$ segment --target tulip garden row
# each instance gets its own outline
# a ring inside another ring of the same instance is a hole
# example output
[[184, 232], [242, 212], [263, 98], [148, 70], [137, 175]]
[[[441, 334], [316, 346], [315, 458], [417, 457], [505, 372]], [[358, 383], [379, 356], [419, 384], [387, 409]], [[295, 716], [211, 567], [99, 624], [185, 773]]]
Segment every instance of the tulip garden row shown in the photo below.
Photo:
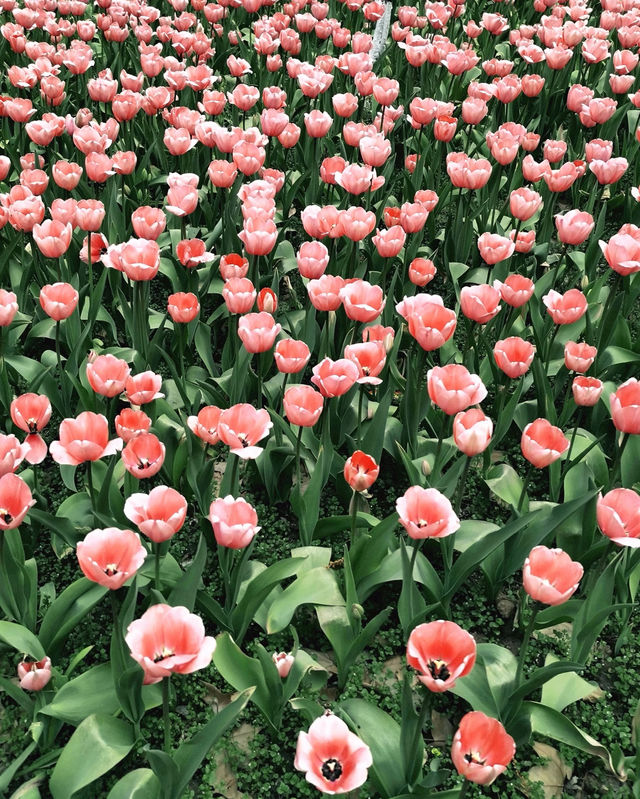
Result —
[[[373, 0], [95, 0], [0, 0], [0, 743], [0, 798], [308, 797], [321, 793], [388, 799], [520, 794], [562, 796], [565, 780], [573, 796], [640, 795], [638, 680], [612, 681], [638, 653], [635, 601], [640, 581], [640, 162], [640, 2], [630, 0], [525, 0], [517, 4], [432, 0], [404, 6]], [[229, 781], [229, 746], [250, 731]]]

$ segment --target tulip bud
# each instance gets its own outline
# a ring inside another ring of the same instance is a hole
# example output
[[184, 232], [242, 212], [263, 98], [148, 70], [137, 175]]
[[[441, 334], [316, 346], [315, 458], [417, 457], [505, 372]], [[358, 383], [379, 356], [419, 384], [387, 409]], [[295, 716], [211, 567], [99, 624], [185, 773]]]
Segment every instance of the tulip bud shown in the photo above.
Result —
[[277, 308], [278, 302], [276, 294], [270, 288], [263, 288], [259, 293], [257, 299], [257, 303], [259, 311], [264, 311], [273, 314]]
[[362, 605], [358, 604], [353, 604], [351, 607], [351, 612], [354, 617], [359, 620], [364, 617], [364, 609]]
[[421, 470], [422, 474], [426, 477], [430, 477], [432, 470], [432, 468], [428, 461], [425, 458], [422, 462], [421, 466]]

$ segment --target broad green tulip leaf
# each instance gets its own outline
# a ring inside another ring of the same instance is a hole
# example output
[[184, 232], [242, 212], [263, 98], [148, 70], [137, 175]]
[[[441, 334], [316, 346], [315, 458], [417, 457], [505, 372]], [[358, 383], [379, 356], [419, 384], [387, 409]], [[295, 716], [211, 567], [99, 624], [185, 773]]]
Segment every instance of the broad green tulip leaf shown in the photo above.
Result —
[[509, 701], [514, 689], [517, 661], [514, 655], [507, 649], [494, 644], [482, 643], [478, 645], [476, 662], [470, 673], [461, 679], [457, 680], [451, 692], [466, 700], [473, 708], [495, 718], [504, 719], [509, 709]]
[[372, 780], [383, 797], [391, 797], [406, 789], [405, 779], [402, 765], [403, 761], [400, 742], [400, 726], [386, 713], [376, 706], [362, 699], [348, 699], [339, 703], [339, 712], [354, 731], [371, 749], [373, 764], [369, 772]]
[[270, 607], [267, 618], [267, 632], [270, 634], [282, 631], [290, 622], [299, 606], [304, 604], [325, 605], [344, 605], [345, 601], [339, 589], [335, 573], [325, 567], [319, 567], [303, 573], [277, 597]]
[[140, 768], [128, 773], [118, 781], [108, 794], [107, 799], [159, 799], [161, 787], [158, 779], [151, 769], [145, 768]]
[[[517, 507], [522, 492], [523, 486], [522, 480], [513, 467], [507, 464], [499, 464], [490, 468], [487, 472], [485, 482], [493, 494], [514, 508]], [[527, 510], [528, 504], [525, 497], [524, 511]]]
[[44, 617], [40, 630], [39, 637], [46, 652], [51, 656], [64, 641], [68, 634], [79, 622], [105, 595], [109, 589], [82, 577], [66, 588], [56, 599], [48, 609]]
[[85, 719], [77, 728], [64, 748], [52, 772], [49, 785], [53, 799], [70, 799], [78, 791], [109, 771], [127, 755], [135, 743], [135, 738], [132, 726], [123, 720], [106, 715], [94, 714]]
[[[574, 670], [553, 677], [545, 683], [542, 689], [541, 703], [560, 712], [569, 705], [575, 702], [588, 697], [596, 698], [604, 694], [597, 684], [586, 681]], [[557, 659], [552, 655], [548, 655], [545, 661], [545, 665], [554, 663]]]
[[46, 651], [37, 636], [25, 627], [17, 623], [6, 621], [0, 621], [0, 639], [21, 654], [27, 655], [38, 660], [40, 660], [45, 657]]

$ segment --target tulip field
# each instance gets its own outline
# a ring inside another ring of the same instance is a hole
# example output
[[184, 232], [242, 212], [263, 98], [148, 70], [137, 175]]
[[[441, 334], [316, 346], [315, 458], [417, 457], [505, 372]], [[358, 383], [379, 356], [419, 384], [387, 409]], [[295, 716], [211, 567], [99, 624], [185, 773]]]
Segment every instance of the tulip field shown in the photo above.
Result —
[[0, 0], [0, 799], [299, 799], [343, 793], [351, 799], [640, 797], [640, 628], [635, 606], [640, 584], [640, 90], [640, 0], [418, 0], [416, 5], [353, 0]]

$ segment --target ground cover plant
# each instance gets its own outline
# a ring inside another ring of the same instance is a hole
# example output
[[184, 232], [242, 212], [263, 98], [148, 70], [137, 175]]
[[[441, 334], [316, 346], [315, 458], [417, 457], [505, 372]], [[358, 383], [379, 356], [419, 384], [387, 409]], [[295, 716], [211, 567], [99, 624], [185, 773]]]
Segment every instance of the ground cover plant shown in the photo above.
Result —
[[639, 631], [634, 610], [640, 579], [640, 276], [640, 91], [634, 94], [640, 42], [640, 6], [633, 0], [397, 4], [355, 1], [179, 0], [0, 0], [0, 797], [136, 799], [310, 797], [323, 793], [375, 799], [481, 796], [640, 796]]

